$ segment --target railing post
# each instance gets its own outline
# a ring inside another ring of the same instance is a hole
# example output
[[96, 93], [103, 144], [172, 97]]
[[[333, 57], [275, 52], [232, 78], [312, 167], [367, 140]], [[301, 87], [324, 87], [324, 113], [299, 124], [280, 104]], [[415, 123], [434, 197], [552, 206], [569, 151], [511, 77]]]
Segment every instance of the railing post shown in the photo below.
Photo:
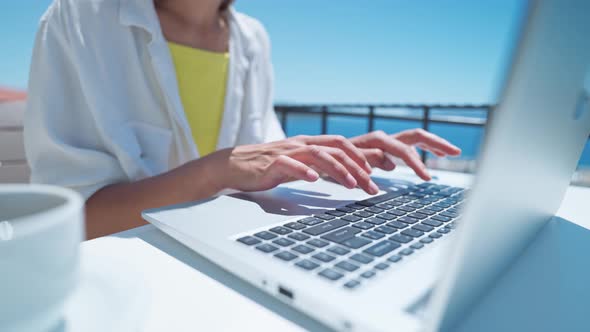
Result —
[[[429, 130], [430, 116], [430, 108], [429, 106], [425, 106], [424, 105], [423, 110], [422, 128], [427, 131]], [[425, 150], [421, 150], [421, 158], [424, 163], [426, 163], [427, 152]]]
[[374, 106], [372, 105], [369, 106], [368, 123], [368, 132], [370, 132], [374, 131], [374, 115], [375, 117], [374, 110]]
[[286, 108], [280, 108], [282, 115], [280, 121], [282, 128], [285, 133], [287, 132], [287, 122], [288, 108], [284, 107]]
[[327, 118], [328, 114], [327, 105], [326, 107], [325, 105], [321, 107], [321, 134], [323, 135], [327, 134]]

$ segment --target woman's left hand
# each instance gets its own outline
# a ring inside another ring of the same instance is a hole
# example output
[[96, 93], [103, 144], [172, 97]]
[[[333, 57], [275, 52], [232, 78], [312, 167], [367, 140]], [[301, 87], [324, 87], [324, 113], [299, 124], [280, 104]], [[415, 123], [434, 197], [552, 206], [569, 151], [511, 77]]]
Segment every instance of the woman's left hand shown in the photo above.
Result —
[[351, 138], [350, 141], [364, 153], [366, 158], [371, 166], [387, 170], [393, 170], [396, 166], [387, 154], [400, 158], [421, 178], [427, 181], [431, 178], [415, 147], [431, 152], [437, 156], [442, 157], [449, 155], [454, 156], [461, 154], [461, 149], [442, 138], [436, 135], [421, 129], [406, 130], [392, 135], [389, 135], [382, 131], [374, 131], [370, 133]]

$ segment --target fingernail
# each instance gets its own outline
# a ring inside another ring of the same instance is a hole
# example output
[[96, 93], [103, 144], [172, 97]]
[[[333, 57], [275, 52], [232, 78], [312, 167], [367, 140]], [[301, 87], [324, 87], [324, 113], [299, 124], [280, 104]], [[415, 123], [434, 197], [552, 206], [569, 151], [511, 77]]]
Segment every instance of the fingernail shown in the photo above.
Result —
[[349, 188], [353, 188], [356, 187], [357, 183], [357, 182], [351, 174], [348, 174], [346, 177], [346, 182]]
[[311, 169], [308, 169], [306, 173], [307, 178], [310, 180], [314, 181], [318, 179], [319, 178], [319, 174], [315, 171]]
[[377, 185], [372, 181], [369, 184], [369, 188], [370, 194], [374, 194], [373, 195], [378, 193], [379, 191], [379, 189]]

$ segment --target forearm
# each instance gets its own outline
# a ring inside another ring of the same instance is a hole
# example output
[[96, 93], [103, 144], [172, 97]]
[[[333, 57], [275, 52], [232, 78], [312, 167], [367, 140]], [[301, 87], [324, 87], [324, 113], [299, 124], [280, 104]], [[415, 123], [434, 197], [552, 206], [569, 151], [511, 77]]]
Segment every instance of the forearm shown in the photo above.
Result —
[[219, 170], [215, 168], [215, 159], [220, 157], [211, 155], [197, 160], [192, 161], [165, 173], [138, 181], [129, 183], [119, 183], [107, 186], [99, 190], [86, 201], [86, 237], [90, 239], [118, 232], [143, 225], [145, 221], [141, 218], [141, 210], [202, 199], [212, 196], [223, 188], [219, 174]]

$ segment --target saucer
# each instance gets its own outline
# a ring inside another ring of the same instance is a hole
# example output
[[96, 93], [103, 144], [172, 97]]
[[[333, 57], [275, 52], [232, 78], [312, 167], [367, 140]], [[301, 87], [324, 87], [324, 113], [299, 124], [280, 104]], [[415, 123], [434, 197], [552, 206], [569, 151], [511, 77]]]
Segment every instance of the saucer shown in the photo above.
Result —
[[62, 320], [53, 332], [71, 332], [138, 331], [142, 329], [147, 309], [147, 287], [141, 274], [129, 264], [121, 261], [114, 260], [110, 257], [98, 255], [82, 248], [81, 253], [81, 269], [79, 285], [66, 303]]

